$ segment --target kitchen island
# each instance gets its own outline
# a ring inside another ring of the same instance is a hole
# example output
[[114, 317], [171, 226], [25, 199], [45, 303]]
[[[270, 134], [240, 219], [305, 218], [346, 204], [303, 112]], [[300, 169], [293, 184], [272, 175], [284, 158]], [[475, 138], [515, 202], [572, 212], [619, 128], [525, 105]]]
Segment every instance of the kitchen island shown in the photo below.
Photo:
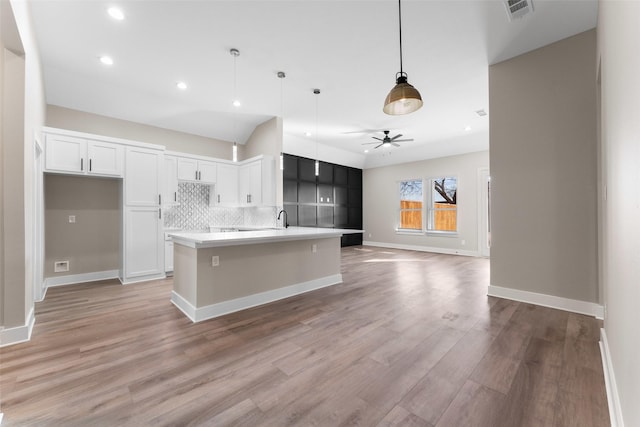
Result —
[[198, 233], [174, 233], [170, 235], [174, 242], [174, 282], [171, 300], [185, 315], [195, 322], [201, 321], [342, 282], [340, 267], [340, 236], [349, 233], [362, 233], [362, 230], [319, 228], [292, 227], [274, 229], [228, 232]]

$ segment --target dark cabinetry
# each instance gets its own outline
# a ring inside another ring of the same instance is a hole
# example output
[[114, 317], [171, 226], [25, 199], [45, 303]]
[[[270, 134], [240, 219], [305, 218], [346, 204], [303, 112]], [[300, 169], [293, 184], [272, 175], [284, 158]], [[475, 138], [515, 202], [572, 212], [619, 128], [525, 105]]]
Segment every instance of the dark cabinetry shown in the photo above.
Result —
[[[319, 175], [315, 176], [315, 160], [284, 154], [283, 186], [284, 208], [288, 214], [289, 224], [310, 227], [324, 227], [362, 229], [362, 170], [345, 166], [323, 162], [319, 162]], [[342, 246], [362, 244], [362, 234], [343, 235], [342, 240]]]

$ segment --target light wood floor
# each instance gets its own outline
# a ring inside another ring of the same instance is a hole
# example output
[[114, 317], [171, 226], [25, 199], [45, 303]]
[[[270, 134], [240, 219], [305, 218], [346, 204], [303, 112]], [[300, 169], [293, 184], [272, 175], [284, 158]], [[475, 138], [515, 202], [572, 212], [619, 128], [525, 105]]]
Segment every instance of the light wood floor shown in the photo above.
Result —
[[36, 304], [36, 325], [30, 342], [0, 349], [0, 390], [6, 425], [120, 426], [158, 425], [321, 426], [359, 425], [368, 426], [609, 426], [598, 340], [600, 323], [593, 318], [486, 296], [489, 274], [489, 261], [484, 259], [365, 247], [343, 248], [342, 259], [343, 284], [197, 324], [193, 324], [169, 302], [172, 279], [123, 286], [114, 281], [50, 288], [44, 302]]

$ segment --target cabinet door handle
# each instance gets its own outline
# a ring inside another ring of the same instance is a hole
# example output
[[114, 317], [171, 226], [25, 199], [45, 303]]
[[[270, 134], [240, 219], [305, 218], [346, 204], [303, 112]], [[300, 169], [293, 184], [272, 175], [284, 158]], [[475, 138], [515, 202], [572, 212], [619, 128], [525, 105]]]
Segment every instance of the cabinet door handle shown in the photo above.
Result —
[[217, 198], [217, 202], [220, 203], [220, 196], [218, 193]]
[[177, 202], [177, 192], [174, 192], [174, 202]]
[[159, 213], [159, 219], [162, 219], [161, 211], [160, 207], [158, 211]]
[[198, 172], [196, 169], [195, 174], [195, 180], [198, 180]]
[[159, 200], [158, 204], [160, 205], [162, 204], [161, 201], [161, 194], [158, 194], [158, 200]]
[[199, 176], [199, 180], [201, 180], [201, 171], [198, 172]]
[[81, 171], [83, 171], [83, 160], [81, 157]]
[[92, 171], [92, 159], [89, 159], [89, 171]]

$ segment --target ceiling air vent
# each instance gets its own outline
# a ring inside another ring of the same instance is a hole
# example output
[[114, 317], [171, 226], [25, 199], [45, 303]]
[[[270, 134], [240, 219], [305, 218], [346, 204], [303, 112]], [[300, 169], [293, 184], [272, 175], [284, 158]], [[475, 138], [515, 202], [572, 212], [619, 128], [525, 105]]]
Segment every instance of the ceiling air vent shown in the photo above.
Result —
[[533, 7], [532, 0], [505, 0], [504, 3], [507, 11], [508, 17], [510, 21], [521, 18], [529, 13], [533, 12]]

